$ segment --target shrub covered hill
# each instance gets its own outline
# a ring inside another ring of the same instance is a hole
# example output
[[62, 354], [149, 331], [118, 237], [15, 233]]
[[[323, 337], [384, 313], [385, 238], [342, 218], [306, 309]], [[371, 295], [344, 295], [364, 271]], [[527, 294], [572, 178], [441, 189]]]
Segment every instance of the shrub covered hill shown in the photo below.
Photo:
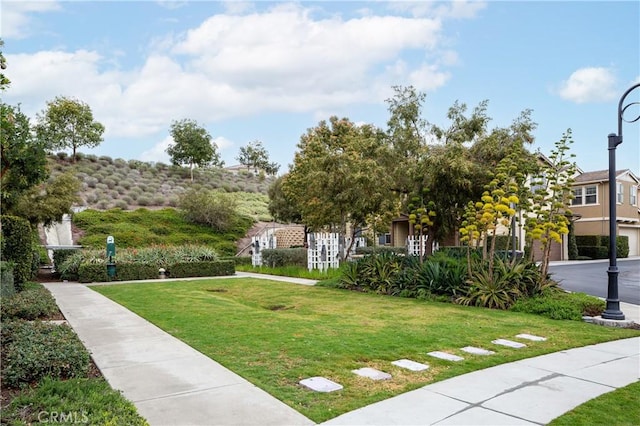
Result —
[[[71, 173], [78, 178], [80, 185], [78, 195], [79, 201], [73, 206], [100, 211], [118, 209], [124, 211], [133, 211], [142, 208], [152, 211], [179, 207], [181, 195], [193, 190], [203, 193], [216, 191], [225, 193], [236, 203], [236, 211], [239, 216], [251, 218], [255, 222], [270, 221], [271, 217], [267, 208], [268, 201], [267, 190], [273, 178], [245, 170], [235, 171], [218, 168], [195, 169], [192, 183], [189, 168], [157, 163], [152, 163], [135, 160], [113, 159], [107, 156], [98, 156], [79, 153], [75, 164], [65, 152], [49, 156], [49, 167], [52, 178], [62, 173]], [[79, 241], [84, 245], [90, 241]]]

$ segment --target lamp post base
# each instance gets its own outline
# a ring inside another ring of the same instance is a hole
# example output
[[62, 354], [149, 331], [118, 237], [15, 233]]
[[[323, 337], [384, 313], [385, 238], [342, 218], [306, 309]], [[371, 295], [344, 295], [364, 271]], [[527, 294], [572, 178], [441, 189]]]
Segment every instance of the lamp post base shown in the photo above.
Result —
[[623, 320], [626, 318], [620, 308], [620, 303], [618, 297], [618, 268], [615, 266], [611, 266], [607, 272], [608, 276], [608, 296], [606, 300], [606, 308], [601, 316], [603, 319], [616, 320]]

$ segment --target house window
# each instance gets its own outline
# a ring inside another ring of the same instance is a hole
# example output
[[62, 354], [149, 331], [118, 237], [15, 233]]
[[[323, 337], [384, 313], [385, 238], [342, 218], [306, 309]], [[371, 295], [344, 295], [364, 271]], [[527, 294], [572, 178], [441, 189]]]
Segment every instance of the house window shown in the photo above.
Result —
[[630, 205], [637, 206], [637, 198], [638, 186], [631, 186], [630, 196], [629, 199]]
[[574, 197], [571, 203], [572, 206], [579, 206], [584, 205], [597, 204], [597, 186], [595, 185], [582, 187], [573, 188], [572, 192]]
[[617, 183], [617, 202], [618, 204], [622, 204], [624, 199], [624, 195], [623, 184], [621, 183]]
[[574, 205], [582, 205], [583, 203], [583, 190], [580, 186], [580, 188], [575, 188], [572, 190], [574, 198], [572, 200], [571, 204]]

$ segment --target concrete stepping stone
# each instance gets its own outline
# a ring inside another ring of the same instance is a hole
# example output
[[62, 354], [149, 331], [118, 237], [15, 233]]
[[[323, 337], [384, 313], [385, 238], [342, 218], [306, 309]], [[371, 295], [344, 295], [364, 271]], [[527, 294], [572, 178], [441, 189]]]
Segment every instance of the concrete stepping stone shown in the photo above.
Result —
[[327, 393], [328, 392], [338, 391], [343, 389], [343, 386], [328, 379], [323, 377], [311, 377], [300, 381], [299, 384], [308, 388], [314, 391]]
[[419, 363], [411, 360], [405, 359], [401, 359], [399, 360], [393, 361], [392, 364], [402, 368], [408, 369], [412, 371], [423, 371], [429, 368], [429, 366], [425, 364]]
[[518, 338], [525, 339], [533, 341], [546, 341], [547, 339], [548, 338], [533, 335], [529, 334], [519, 334], [514, 337]]
[[352, 372], [360, 376], [369, 378], [373, 380], [387, 380], [392, 378], [391, 374], [387, 373], [369, 367], [365, 367], [356, 370], [352, 370]]
[[433, 352], [429, 352], [428, 355], [441, 359], [447, 360], [449, 361], [458, 362], [464, 360], [464, 358], [459, 356], [439, 351], [435, 351]]
[[495, 354], [495, 353], [496, 352], [485, 349], [476, 347], [469, 346], [461, 348], [462, 351], [476, 355], [483, 355], [483, 356]]
[[526, 345], [522, 343], [509, 340], [505, 339], [496, 339], [498, 340], [493, 340], [492, 343], [504, 346], [518, 349], [521, 348], [526, 347]]

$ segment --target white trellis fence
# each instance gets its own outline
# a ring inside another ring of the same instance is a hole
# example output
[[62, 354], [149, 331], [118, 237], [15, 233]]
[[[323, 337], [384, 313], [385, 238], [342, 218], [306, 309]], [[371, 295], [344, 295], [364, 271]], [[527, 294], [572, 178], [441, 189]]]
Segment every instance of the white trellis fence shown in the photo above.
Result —
[[431, 244], [428, 241], [428, 235], [415, 236], [411, 235], [407, 237], [407, 256], [424, 256], [426, 250], [427, 244]]
[[326, 270], [329, 268], [339, 268], [340, 238], [338, 233], [309, 233], [307, 236], [307, 240], [308, 268], [310, 271], [314, 269]]
[[273, 249], [277, 247], [277, 241], [276, 236], [272, 233], [267, 234], [263, 234], [259, 236], [254, 236], [252, 239], [252, 266], [262, 266], [262, 250], [267, 249]]

